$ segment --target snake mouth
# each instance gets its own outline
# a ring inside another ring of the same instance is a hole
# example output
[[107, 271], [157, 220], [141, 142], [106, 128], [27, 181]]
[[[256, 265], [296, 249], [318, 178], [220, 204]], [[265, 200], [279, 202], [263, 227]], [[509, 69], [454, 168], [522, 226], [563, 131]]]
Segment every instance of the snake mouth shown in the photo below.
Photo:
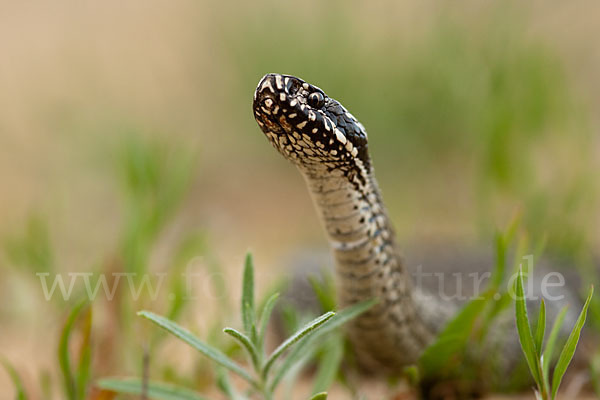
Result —
[[308, 149], [308, 154], [312, 153], [311, 147], [318, 147], [319, 140], [317, 132], [326, 132], [331, 130], [331, 123], [327, 125], [326, 116], [322, 108], [325, 104], [326, 97], [322, 90], [294, 76], [277, 74], [267, 74], [260, 81], [254, 94], [253, 109], [255, 118], [258, 124], [272, 143], [286, 158], [290, 158], [290, 151], [294, 148], [298, 151]]
[[306, 125], [301, 122], [308, 120], [317, 121], [317, 109], [313, 107], [320, 104], [309, 104], [309, 99], [317, 93], [323, 100], [321, 106], [324, 105], [325, 94], [319, 89], [298, 78], [289, 75], [267, 74], [260, 80], [254, 95], [253, 109], [256, 120], [266, 134], [265, 127], [268, 131], [278, 134], [290, 134], [295, 130], [301, 130]]

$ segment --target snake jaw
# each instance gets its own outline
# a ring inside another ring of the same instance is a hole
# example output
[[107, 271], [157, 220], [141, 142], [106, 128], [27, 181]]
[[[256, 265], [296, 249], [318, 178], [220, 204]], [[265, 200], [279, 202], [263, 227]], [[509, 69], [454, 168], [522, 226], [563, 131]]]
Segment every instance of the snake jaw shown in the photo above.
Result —
[[367, 147], [367, 136], [364, 127], [337, 101], [329, 97], [319, 88], [293, 76], [276, 74], [267, 74], [260, 81], [254, 94], [253, 109], [256, 121], [272, 144], [284, 157], [300, 167], [319, 164], [330, 167], [334, 165], [338, 168], [342, 165], [350, 169], [360, 163], [361, 168], [369, 168], [370, 162]]

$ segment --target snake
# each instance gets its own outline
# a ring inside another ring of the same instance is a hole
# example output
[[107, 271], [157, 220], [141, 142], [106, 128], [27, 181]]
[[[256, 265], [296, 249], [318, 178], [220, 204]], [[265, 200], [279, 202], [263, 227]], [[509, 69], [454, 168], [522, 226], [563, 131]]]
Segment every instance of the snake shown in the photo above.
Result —
[[[360, 365], [368, 371], [388, 372], [395, 373], [410, 365], [415, 365], [424, 351], [462, 306], [434, 295], [430, 288], [415, 283], [404, 262], [392, 223], [385, 206], [374, 173], [373, 163], [369, 153], [366, 128], [340, 102], [330, 97], [320, 88], [294, 76], [269, 73], [260, 80], [253, 96], [253, 112], [256, 122], [272, 146], [286, 159], [297, 167], [305, 181], [327, 236], [334, 260], [339, 306], [346, 307], [372, 299], [378, 300], [374, 306], [350, 322], [347, 331]], [[514, 322], [510, 319], [498, 323], [490, 341], [494, 348], [500, 348], [506, 372], [514, 366], [520, 352]], [[568, 303], [579, 303], [576, 288], [563, 287], [562, 292], [564, 301], [547, 302], [548, 315], [557, 315], [561, 307]], [[568, 312], [567, 325], [572, 326], [575, 316]]]
[[341, 306], [348, 306], [371, 299], [378, 299], [377, 303], [350, 323], [348, 333], [361, 365], [369, 369], [396, 370], [416, 362], [423, 351], [432, 341], [454, 309], [447, 304], [435, 304], [434, 299], [415, 287], [403, 263], [395, 233], [374, 175], [373, 165], [368, 149], [368, 137], [364, 126], [338, 101], [330, 97], [320, 88], [294, 76], [278, 74], [267, 74], [259, 82], [253, 97], [253, 111], [256, 122], [276, 150], [297, 167], [304, 178], [325, 230], [334, 258], [339, 301]]

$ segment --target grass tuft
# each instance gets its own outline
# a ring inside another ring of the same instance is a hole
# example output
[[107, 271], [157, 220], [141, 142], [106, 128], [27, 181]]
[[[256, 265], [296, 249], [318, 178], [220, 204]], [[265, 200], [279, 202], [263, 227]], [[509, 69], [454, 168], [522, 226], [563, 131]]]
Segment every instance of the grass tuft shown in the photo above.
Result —
[[[589, 305], [593, 295], [593, 285], [590, 289], [586, 301], [578, 318], [562, 350], [555, 366], [551, 382], [548, 378], [548, 373], [552, 359], [552, 355], [557, 335], [564, 317], [564, 309], [560, 314], [555, 323], [546, 346], [546, 350], [542, 353], [542, 344], [544, 327], [538, 322], [536, 338], [532, 335], [531, 327], [527, 312], [523, 281], [523, 271], [520, 269], [515, 285], [516, 304], [515, 302], [516, 322], [521, 346], [531, 373], [537, 386], [536, 395], [540, 400], [554, 400], [556, 396], [563, 377], [574, 355], [586, 318]], [[545, 320], [545, 307], [542, 301], [539, 320]]]
[[[303, 356], [314, 353], [310, 348], [314, 348], [315, 340], [336, 329], [372, 306], [374, 301], [360, 303], [337, 313], [327, 312], [308, 323], [285, 340], [271, 354], [266, 354], [264, 342], [266, 328], [278, 295], [272, 295], [262, 306], [259, 332], [256, 331], [256, 325], [254, 305], [254, 268], [251, 255], [247, 254], [243, 276], [241, 306], [240, 310], [245, 333], [232, 328], [225, 328], [223, 332], [233, 337], [248, 354], [253, 371], [247, 370], [219, 349], [206, 343], [173, 321], [148, 311], [142, 311], [137, 314], [149, 320], [186, 343], [223, 368], [219, 373], [217, 385], [227, 398], [236, 400], [248, 398], [237, 393], [231, 384], [225, 370], [232, 372], [245, 380], [249, 386], [247, 396], [257, 395], [266, 400], [272, 399], [275, 391], [281, 380], [292, 367], [300, 365]], [[314, 399], [326, 399], [324, 392], [337, 373], [344, 347], [339, 347], [327, 358], [328, 362], [322, 365], [315, 389]], [[122, 393], [142, 393], [141, 380], [129, 381], [111, 379], [99, 381], [100, 387]], [[172, 393], [180, 389], [174, 386], [167, 387], [152, 383], [149, 386], [148, 395], [163, 399], [184, 399], [201, 397], [185, 397], [195, 395], [183, 389], [184, 397], [178, 397]]]

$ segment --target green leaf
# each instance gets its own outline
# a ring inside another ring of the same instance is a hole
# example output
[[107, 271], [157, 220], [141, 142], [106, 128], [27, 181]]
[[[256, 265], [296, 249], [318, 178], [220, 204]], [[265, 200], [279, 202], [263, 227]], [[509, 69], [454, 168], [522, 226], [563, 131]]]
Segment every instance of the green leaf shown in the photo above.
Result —
[[256, 387], [256, 382], [250, 375], [250, 374], [223, 353], [219, 350], [203, 342], [191, 333], [174, 322], [148, 311], [139, 311], [138, 315], [147, 319], [179, 338], [215, 362], [235, 373]]
[[239, 398], [236, 392], [229, 379], [227, 371], [223, 368], [218, 368], [217, 373], [218, 377], [217, 378], [217, 385], [222, 392], [226, 395], [228, 399], [233, 400]]
[[546, 309], [544, 299], [542, 299], [541, 302], [537, 325], [536, 329], [535, 340], [536, 352], [538, 356], [542, 354], [542, 349], [545, 332], [546, 326]]
[[498, 232], [495, 237], [496, 241], [496, 258], [495, 267], [493, 271], [492, 276], [490, 280], [490, 285], [497, 290], [501, 285], [504, 278], [506, 266], [506, 256], [507, 244], [505, 241], [505, 236]]
[[250, 334], [250, 339], [252, 343], [258, 343], [258, 336], [256, 326], [256, 318], [254, 309], [247, 303], [245, 305], [246, 310], [245, 314], [249, 317], [247, 317], [248, 321], [250, 321], [250, 327], [248, 333], [249, 336]]
[[448, 364], [453, 355], [459, 354], [464, 348], [469, 339], [474, 324], [476, 319], [482, 312], [486, 304], [486, 298], [482, 299], [475, 299], [466, 304], [448, 323], [432, 344], [426, 348], [419, 360], [419, 364], [425, 377], [430, 377], [443, 370]]
[[312, 357], [317, 349], [316, 342], [317, 337], [321, 337], [318, 331], [305, 340], [300, 341], [286, 357], [278, 368], [273, 374], [269, 388], [272, 393], [283, 378], [306, 360]]
[[568, 310], [568, 306], [564, 306], [561, 310], [557, 316], [554, 323], [547, 341], [543, 355], [542, 360], [542, 366], [544, 382], [548, 383], [549, 375], [549, 371], [553, 356], [555, 345], [561, 329], [565, 317]]
[[344, 353], [344, 342], [341, 335], [335, 335], [328, 338], [328, 339], [322, 346], [324, 353], [320, 359], [318, 365], [318, 370], [314, 379], [313, 392], [317, 393], [322, 392], [328, 389], [334, 381], [338, 373], [340, 365], [342, 361]]
[[270, 369], [275, 361], [288, 349], [303, 338], [310, 334], [334, 316], [335, 312], [328, 312], [313, 320], [307, 324], [287, 339], [279, 346], [274, 351], [267, 360], [263, 369], [263, 378], [266, 378]]
[[[150, 381], [147, 387], [147, 393], [150, 398], [158, 400], [207, 400], [207, 399], [188, 389], [169, 384]], [[97, 386], [105, 390], [119, 393], [137, 395], [142, 395], [143, 383], [141, 379], [135, 378], [106, 378], [98, 381]]]
[[252, 363], [256, 370], [256, 371], [260, 371], [260, 368], [258, 351], [255, 346], [252, 342], [247, 336], [240, 332], [232, 328], [226, 328], [222, 331], [227, 334], [228, 334], [237, 340], [246, 350], [250, 356]]
[[286, 374], [303, 358], [311, 355], [314, 349], [312, 346], [318, 339], [338, 328], [359, 315], [366, 311], [379, 301], [376, 299], [371, 299], [353, 305], [338, 312], [324, 325], [305, 340], [298, 344], [293, 350], [285, 359], [273, 376], [269, 390], [273, 391]]
[[336, 308], [335, 287], [331, 274], [323, 272], [322, 276], [322, 280], [315, 276], [309, 276], [308, 279], [311, 286], [316, 296], [321, 307], [322, 312], [333, 310]]
[[319, 329], [315, 334], [311, 336], [311, 340], [315, 340], [316, 338], [326, 334], [340, 327], [369, 309], [377, 303], [378, 303], [378, 299], [370, 299], [352, 305], [338, 312], [330, 319], [328, 323]]
[[532, 334], [527, 313], [523, 284], [523, 273], [521, 268], [516, 281], [516, 288], [515, 292], [516, 298], [515, 308], [517, 328], [522, 349], [528, 365], [534, 379], [538, 385], [538, 387], [542, 387], [542, 381], [539, 375], [539, 357], [536, 352], [536, 348]]
[[262, 353], [264, 346], [265, 336], [272, 312], [277, 302], [279, 295], [278, 293], [275, 293], [269, 297], [262, 310], [260, 318], [260, 323], [258, 340], [258, 344]]
[[318, 393], [312, 396], [309, 400], [326, 400], [328, 395], [327, 396], [327, 392], [320, 392], [322, 393]]
[[[494, 288], [490, 288], [488, 292], [484, 292], [483, 297], [488, 296], [488, 303], [483, 312], [482, 322], [477, 332], [477, 337], [480, 343], [484, 341], [490, 328], [492, 328], [494, 320], [502, 313], [509, 308], [512, 307], [513, 299], [508, 291], [504, 292], [497, 291], [493, 292]], [[489, 300], [491, 299], [495, 300], [492, 302]]]
[[552, 379], [552, 399], [555, 399], [559, 387], [563, 377], [574, 355], [579, 339], [581, 331], [585, 323], [588, 308], [593, 295], [594, 290], [593, 285], [590, 289], [587, 299], [571, 333], [568, 338], [566, 343], [562, 350], [555, 368]]
[[0, 363], [3, 365], [10, 377], [14, 385], [16, 391], [15, 400], [25, 400], [28, 398], [25, 391], [23, 383], [19, 375], [13, 366], [6, 360], [0, 358]]
[[253, 261], [251, 253], [247, 253], [245, 261], [243, 276], [243, 281], [241, 305], [241, 310], [244, 329], [247, 336], [252, 336], [254, 320], [254, 270]]
[[61, 333], [58, 350], [58, 356], [60, 368], [62, 373], [66, 396], [68, 400], [75, 400], [79, 399], [78, 394], [76, 377], [72, 370], [69, 352], [69, 341], [72, 330], [79, 314], [86, 305], [88, 304], [86, 300], [82, 300], [73, 307], [66, 320]]
[[88, 383], [90, 378], [90, 374], [92, 357], [92, 350], [91, 339], [93, 316], [92, 308], [90, 305], [83, 316], [82, 337], [82, 341], [80, 347], [78, 364], [76, 378], [76, 384], [78, 392], [78, 398], [84, 399], [86, 394]]
[[522, 234], [517, 241], [513, 263], [513, 271], [518, 272], [520, 268], [524, 268], [524, 276], [529, 277], [533, 272], [535, 265], [535, 259], [532, 254], [528, 254], [530, 249], [529, 240], [528, 236]]

